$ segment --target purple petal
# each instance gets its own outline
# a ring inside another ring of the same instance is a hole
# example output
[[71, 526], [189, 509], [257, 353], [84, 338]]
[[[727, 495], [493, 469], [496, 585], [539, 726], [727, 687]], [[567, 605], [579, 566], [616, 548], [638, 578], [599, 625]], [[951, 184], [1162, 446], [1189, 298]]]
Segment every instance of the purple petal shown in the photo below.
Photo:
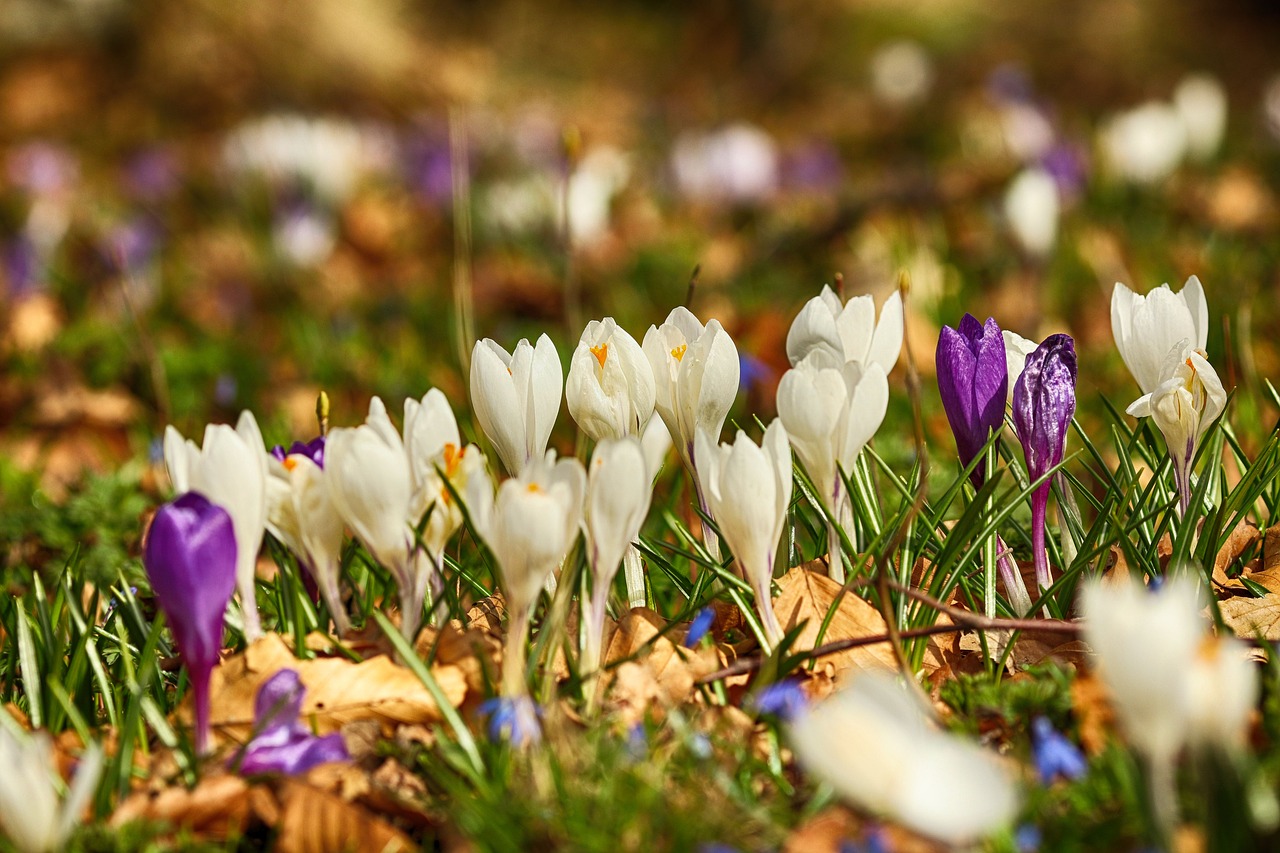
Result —
[[351, 760], [341, 734], [336, 733], [324, 736], [312, 735], [299, 725], [287, 730], [278, 730], [288, 736], [283, 738], [269, 739], [254, 738], [245, 749], [239, 765], [239, 772], [245, 776], [272, 773], [287, 775], [297, 775], [321, 764]]
[[290, 669], [282, 669], [261, 685], [255, 699], [255, 729], [262, 733], [275, 729], [292, 727], [300, 716], [305, 689], [296, 670]]
[[1070, 422], [1075, 410], [1075, 388], [1077, 377], [1077, 361], [1072, 338], [1064, 334], [1049, 335], [1027, 358], [1026, 365], [1014, 389], [1013, 400], [1013, 421], [1026, 458], [1028, 470], [1031, 480], [1037, 480], [1062, 460]]
[[479, 709], [481, 713], [490, 715], [488, 728], [490, 739], [495, 741], [506, 740], [514, 747], [518, 748], [535, 745], [541, 741], [541, 730], [539, 721], [540, 709], [527, 695], [515, 697], [500, 697], [483, 702]]
[[[965, 314], [957, 329], [943, 326], [936, 353], [936, 368], [939, 390], [945, 412], [955, 437], [960, 458], [966, 466], [978, 455], [992, 431], [997, 431], [1002, 424], [1008, 383], [1004, 344], [1000, 328], [991, 317], [982, 325], [971, 315]], [[982, 472], [974, 471], [971, 479], [979, 486], [983, 480]]]

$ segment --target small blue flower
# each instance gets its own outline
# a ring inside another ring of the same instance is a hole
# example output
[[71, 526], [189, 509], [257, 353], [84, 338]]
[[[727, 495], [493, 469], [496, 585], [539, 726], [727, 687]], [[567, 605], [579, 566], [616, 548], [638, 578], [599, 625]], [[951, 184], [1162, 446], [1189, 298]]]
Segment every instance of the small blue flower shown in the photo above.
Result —
[[688, 739], [687, 743], [690, 750], [697, 758], [705, 760], [711, 757], [713, 753], [712, 745], [709, 739], [705, 734], [699, 733], [694, 733]]
[[648, 743], [646, 730], [642, 723], [636, 723], [628, 729], [625, 744], [627, 754], [632, 761], [639, 762], [645, 759], [648, 753]]
[[1037, 826], [1030, 824], [1023, 824], [1015, 830], [1014, 841], [1018, 853], [1034, 853], [1040, 849], [1042, 842], [1042, 834]]
[[711, 606], [707, 606], [700, 611], [692, 621], [684, 639], [682, 645], [687, 648], [695, 648], [709, 631], [715, 620], [715, 609]]
[[1042, 784], [1047, 785], [1059, 777], [1071, 780], [1079, 779], [1087, 773], [1087, 762], [1081, 750], [1054, 728], [1046, 717], [1041, 716], [1034, 720], [1032, 726], [1032, 749], [1034, 762]]
[[538, 744], [541, 740], [541, 727], [539, 721], [541, 710], [528, 696], [512, 697], [499, 697], [485, 701], [480, 707], [480, 714], [489, 715], [488, 731], [490, 739], [495, 741], [506, 740], [514, 747], [521, 748]]
[[872, 825], [861, 840], [845, 839], [840, 842], [838, 848], [839, 853], [888, 853], [882, 829], [878, 826]]
[[785, 679], [766, 687], [753, 697], [752, 703], [758, 713], [775, 715], [784, 721], [792, 721], [808, 709], [808, 699], [800, 682], [794, 679]]

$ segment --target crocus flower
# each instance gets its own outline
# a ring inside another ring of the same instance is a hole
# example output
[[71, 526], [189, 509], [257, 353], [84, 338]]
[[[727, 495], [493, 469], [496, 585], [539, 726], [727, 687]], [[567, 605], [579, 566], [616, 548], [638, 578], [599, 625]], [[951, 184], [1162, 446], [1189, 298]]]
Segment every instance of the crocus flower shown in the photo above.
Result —
[[1010, 230], [1020, 246], [1032, 257], [1042, 258], [1050, 253], [1056, 240], [1061, 203], [1058, 187], [1053, 177], [1045, 170], [1033, 167], [1024, 170], [1017, 175], [1006, 190], [1003, 203], [1004, 214]]
[[306, 444], [294, 442], [287, 453], [280, 447], [274, 448], [268, 457], [267, 504], [267, 526], [271, 533], [291, 551], [314, 580], [340, 634], [348, 629], [349, 621], [340, 597], [339, 577], [344, 536], [343, 521], [326, 482], [323, 464], [325, 439], [321, 437]]
[[188, 492], [158, 510], [150, 528], [144, 552], [144, 564], [155, 595], [167, 618], [179, 651], [188, 670], [195, 704], [195, 743], [198, 754], [207, 751], [209, 726], [209, 680], [222, 648], [223, 618], [236, 581], [237, 545], [232, 517], [220, 506], [198, 493]]
[[252, 642], [262, 635], [255, 590], [256, 562], [266, 525], [267, 505], [267, 463], [262, 436], [253, 414], [247, 410], [242, 412], [234, 429], [226, 425], [207, 425], [201, 447], [186, 439], [172, 426], [166, 428], [164, 443], [165, 462], [176, 493], [198, 492], [227, 511], [234, 524], [236, 543], [236, 580], [244, 616], [244, 633], [247, 641]]
[[[1040, 479], [1063, 461], [1069, 426], [1075, 410], [1077, 362], [1072, 338], [1064, 333], [1048, 336], [1027, 358], [1013, 393], [1013, 421], [1024, 452], [1029, 476], [1032, 482]], [[1046, 480], [1032, 494], [1032, 541], [1038, 586], [1043, 590], [1052, 584], [1045, 545], [1046, 512], [1052, 480]]]
[[1190, 474], [1197, 449], [1208, 430], [1224, 409], [1227, 396], [1223, 385], [1202, 351], [1193, 349], [1189, 340], [1182, 340], [1168, 352], [1160, 369], [1159, 380], [1154, 390], [1135, 401], [1128, 407], [1127, 414], [1136, 417], [1152, 417], [1164, 436], [1172, 461], [1183, 515], [1190, 508], [1191, 494]]
[[1232, 750], [1242, 748], [1248, 719], [1257, 700], [1259, 689], [1257, 667], [1249, 661], [1246, 645], [1233, 637], [1213, 637], [1202, 615], [1199, 583], [1191, 577], [1168, 577], [1156, 592], [1130, 580], [1118, 585], [1090, 582], [1081, 594], [1086, 642], [1097, 654], [1101, 677], [1112, 697], [1119, 723], [1127, 739], [1148, 762], [1152, 799], [1161, 822], [1169, 829], [1176, 825], [1175, 761], [1185, 745]]
[[[961, 462], [967, 466], [985, 446], [991, 433], [1002, 427], [1007, 395], [1008, 375], [1004, 340], [1000, 328], [992, 317], [982, 325], [971, 315], [965, 314], [956, 330], [946, 325], [942, 328], [936, 352], [936, 371], [943, 407], [955, 438]], [[970, 475], [975, 486], [980, 486], [985, 476], [980, 464]]]
[[1173, 104], [1185, 127], [1188, 153], [1197, 160], [1207, 160], [1215, 154], [1220, 146], [1226, 127], [1228, 107], [1226, 92], [1222, 84], [1215, 78], [1206, 74], [1193, 74], [1183, 78], [1173, 93]]
[[1035, 341], [1025, 338], [1010, 330], [1001, 330], [1005, 346], [1008, 381], [1007, 402], [1011, 406], [1013, 402], [1013, 392], [1025, 366], [1027, 357], [1040, 345]]
[[1111, 308], [1111, 321], [1114, 340], [1123, 360], [1144, 394], [1151, 394], [1161, 382], [1161, 370], [1166, 354], [1183, 339], [1188, 339], [1193, 349], [1204, 351], [1207, 344], [1208, 328], [1208, 309], [1202, 285], [1196, 276], [1191, 276], [1180, 291], [1174, 294], [1166, 284], [1141, 297], [1118, 282], [1113, 290]]
[[49, 853], [65, 849], [65, 844], [92, 798], [102, 771], [103, 753], [99, 744], [90, 744], [80, 759], [74, 778], [64, 799], [62, 781], [56, 770], [50, 737], [44, 731], [28, 737], [15, 735], [8, 727], [0, 727], [0, 765], [6, 769], [0, 776], [0, 824], [7, 839], [19, 853]]
[[[596, 446], [589, 468], [586, 495], [585, 530], [588, 560], [592, 576], [592, 589], [589, 603], [584, 612], [585, 619], [581, 669], [585, 673], [594, 672], [598, 667], [603, 636], [605, 611], [610, 588], [619, 566], [638, 534], [648, 512], [652, 493], [652, 481], [647, 470], [643, 449], [637, 437], [605, 439]], [[640, 577], [640, 595], [643, 603], [643, 577]]]
[[571, 359], [565, 391], [569, 412], [582, 431], [595, 441], [632, 435], [639, 435], [654, 412], [656, 392], [653, 371], [640, 345], [611, 318], [589, 322]]
[[559, 356], [552, 341], [544, 333], [533, 346], [525, 339], [520, 340], [511, 354], [491, 339], [480, 340], [473, 349], [470, 373], [471, 400], [477, 422], [493, 444], [506, 470], [513, 476], [518, 476], [531, 461], [541, 458], [545, 450], [560, 407], [564, 381]]
[[314, 735], [299, 719], [306, 690], [296, 670], [282, 669], [261, 685], [256, 696], [254, 734], [249, 742], [237, 752], [231, 763], [244, 776], [273, 773], [290, 776], [301, 774], [320, 764], [351, 760], [342, 736], [338, 733], [322, 736]]
[[491, 512], [481, 514], [480, 532], [498, 562], [510, 620], [503, 662], [503, 696], [510, 698], [526, 695], [525, 672], [525, 643], [533, 610], [540, 592], [573, 545], [581, 522], [586, 488], [586, 472], [578, 460], [571, 458], [556, 461], [554, 451], [549, 451], [544, 458], [527, 466], [520, 476], [505, 481], [498, 490]]
[[[851, 504], [840, 473], [850, 474], [861, 451], [882, 424], [888, 406], [888, 382], [883, 368], [877, 363], [850, 362], [841, 366], [825, 351], [815, 350], [781, 378], [777, 393], [778, 416], [828, 511], [846, 531], [851, 528]], [[828, 531], [830, 550], [829, 574], [834, 580], [843, 583], [844, 573], [839, 551], [840, 539], [833, 524]]]
[[1125, 181], [1137, 184], [1154, 184], [1168, 177], [1182, 161], [1187, 149], [1187, 130], [1177, 110], [1169, 104], [1161, 101], [1151, 101], [1115, 116], [1104, 124], [1099, 134], [1099, 147], [1112, 172]]
[[780, 420], [776, 419], [769, 425], [758, 447], [740, 430], [733, 445], [716, 443], [705, 431], [697, 434], [697, 456], [702, 467], [710, 513], [753, 590], [764, 633], [764, 644], [769, 650], [783, 638], [783, 631], [772, 607], [771, 586], [776, 554], [785, 524], [793, 486], [791, 453], [786, 430]]
[[840, 298], [825, 284], [820, 294], [806, 302], [789, 329], [786, 344], [788, 358], [795, 367], [814, 350], [823, 350], [839, 363], [854, 361], [866, 366], [877, 363], [887, 375], [898, 361], [903, 341], [904, 323], [901, 295], [897, 289], [885, 300], [877, 322], [873, 298], [869, 295], [854, 296], [841, 306]]
[[1050, 720], [1042, 715], [1034, 719], [1032, 725], [1032, 750], [1034, 762], [1041, 784], [1048, 785], [1059, 777], [1070, 780], [1079, 779], [1087, 773], [1087, 761], [1081, 750], [1061, 733], [1054, 728]]
[[839, 795], [859, 807], [897, 821], [918, 832], [953, 846], [966, 846], [1008, 824], [1016, 814], [1019, 798], [1009, 773], [991, 753], [972, 742], [938, 730], [928, 719], [926, 710], [888, 673], [868, 673], [855, 678], [850, 685], [806, 713], [802, 713], [790, 726], [790, 740], [799, 762], [807, 771], [831, 784]]

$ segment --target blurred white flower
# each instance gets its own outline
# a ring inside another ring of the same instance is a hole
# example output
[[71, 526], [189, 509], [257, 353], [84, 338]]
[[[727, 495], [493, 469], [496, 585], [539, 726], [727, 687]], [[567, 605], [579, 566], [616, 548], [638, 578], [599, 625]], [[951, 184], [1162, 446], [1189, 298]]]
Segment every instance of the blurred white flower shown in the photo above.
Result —
[[1276, 75], [1269, 80], [1263, 92], [1262, 108], [1267, 128], [1274, 139], [1280, 140], [1280, 75]]
[[1022, 101], [1001, 104], [999, 110], [1003, 141], [1010, 154], [1017, 160], [1024, 163], [1037, 161], [1048, 153], [1056, 140], [1057, 133], [1051, 121], [1042, 109], [1033, 103]]
[[166, 466], [176, 494], [195, 491], [227, 511], [233, 522], [237, 551], [237, 583], [244, 619], [244, 632], [247, 641], [252, 642], [262, 635], [256, 600], [256, 563], [267, 521], [267, 454], [260, 430], [252, 413], [245, 409], [241, 414], [234, 429], [224, 424], [206, 425], [202, 447], [186, 439], [171, 425], [166, 428], [163, 448]]
[[1174, 294], [1166, 283], [1144, 295], [1139, 295], [1120, 283], [1115, 284], [1112, 295], [1111, 320], [1114, 340], [1124, 362], [1144, 394], [1151, 394], [1161, 382], [1160, 373], [1167, 353], [1183, 339], [1188, 339], [1193, 349], [1204, 351], [1207, 343], [1208, 329], [1208, 308], [1202, 285], [1197, 276], [1190, 276], [1180, 291]]
[[682, 194], [696, 201], [750, 203], [763, 201], [773, 194], [777, 187], [779, 178], [779, 156], [775, 142], [769, 134], [754, 125], [739, 123], [710, 133], [683, 132], [676, 140], [671, 157], [671, 163], [677, 186]]
[[1226, 128], [1228, 105], [1226, 92], [1219, 80], [1207, 74], [1188, 75], [1181, 81], [1174, 92], [1173, 101], [1185, 127], [1188, 151], [1192, 157], [1202, 160], [1212, 157], [1220, 147]]
[[1172, 106], [1164, 102], [1152, 101], [1112, 117], [1104, 126], [1100, 134], [1099, 143], [1105, 159], [1114, 173], [1123, 179], [1134, 183], [1147, 184], [1158, 182], [1169, 176], [1181, 162], [1187, 150], [1187, 131], [1179, 112]]
[[650, 417], [641, 435], [641, 439], [646, 459], [646, 469], [650, 472], [651, 476], [656, 477], [663, 466], [664, 462], [672, 447], [672, 438], [663, 419], [655, 410], [654, 414]]
[[1060, 208], [1060, 199], [1056, 182], [1048, 173], [1039, 168], [1028, 168], [1019, 173], [1009, 185], [1004, 198], [1004, 214], [1013, 235], [1028, 254], [1039, 257], [1050, 254], [1056, 240]]
[[903, 40], [884, 45], [873, 54], [870, 63], [872, 89], [876, 98], [887, 104], [895, 106], [907, 106], [924, 100], [931, 90], [934, 77], [932, 61], [928, 53], [917, 41]]
[[1018, 795], [1010, 773], [990, 751], [962, 738], [939, 731], [928, 718], [927, 711], [888, 673], [866, 673], [807, 713], [801, 713], [790, 726], [790, 741], [800, 764], [811, 774], [830, 783], [842, 797], [858, 807], [899, 822], [920, 833], [950, 845], [966, 846], [1008, 825], [1017, 813]]
[[0, 727], [0, 765], [6, 769], [0, 776], [0, 823], [7, 838], [20, 853], [50, 853], [62, 849], [93, 795], [102, 771], [103, 755], [101, 747], [95, 743], [90, 745], [83, 754], [65, 799], [60, 794], [62, 782], [55, 769], [51, 740], [45, 731], [21, 738], [13, 734], [8, 727]]
[[609, 316], [601, 320], [588, 323], [572, 356], [565, 391], [566, 400], [571, 415], [582, 431], [595, 441], [639, 434], [654, 413], [656, 389], [652, 368], [641, 346]]
[[589, 149], [577, 165], [570, 177], [567, 196], [570, 239], [573, 245], [589, 245], [595, 243], [608, 232], [611, 219], [611, 209], [614, 198], [627, 185], [631, 175], [630, 159], [623, 152], [611, 147], [603, 146]]

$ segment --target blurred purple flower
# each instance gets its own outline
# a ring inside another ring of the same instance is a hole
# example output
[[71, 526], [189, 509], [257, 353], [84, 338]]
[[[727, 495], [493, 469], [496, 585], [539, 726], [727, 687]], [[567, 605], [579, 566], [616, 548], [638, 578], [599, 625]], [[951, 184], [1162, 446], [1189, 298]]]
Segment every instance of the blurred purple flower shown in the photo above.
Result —
[[791, 190], [829, 192], [833, 194], [837, 191], [844, 177], [844, 168], [838, 150], [829, 141], [813, 140], [784, 152], [781, 164], [781, 183], [784, 188]]
[[[981, 451], [992, 431], [999, 431], [1003, 422], [1008, 382], [1005, 348], [1001, 330], [992, 317], [982, 324], [970, 314], [965, 314], [957, 329], [943, 326], [936, 352], [936, 370], [940, 394], [946, 415], [953, 432], [961, 461], [967, 466]], [[980, 464], [970, 475], [975, 487], [980, 487], [984, 479], [984, 469]]]
[[987, 77], [986, 88], [989, 97], [998, 102], [1007, 103], [1028, 103], [1032, 100], [1034, 92], [1031, 81], [1024, 68], [1011, 63], [1003, 63], [991, 71]]
[[198, 753], [207, 752], [209, 726], [209, 679], [221, 651], [224, 614], [235, 585], [236, 541], [230, 514], [198, 493], [188, 492], [158, 510], [149, 531], [143, 561], [155, 595], [168, 620], [180, 654], [188, 670], [195, 704], [195, 745]]
[[794, 679], [786, 679], [769, 685], [754, 696], [753, 704], [757, 712], [774, 715], [784, 721], [791, 721], [797, 718], [807, 710], [809, 701], [800, 682]]
[[251, 740], [237, 752], [230, 765], [244, 776], [271, 773], [297, 775], [321, 764], [340, 761], [349, 761], [350, 757], [341, 734], [335, 733], [324, 736], [315, 735], [299, 721], [305, 690], [298, 673], [291, 669], [282, 669], [261, 685], [255, 699], [255, 733]]
[[287, 450], [281, 445], [274, 446], [271, 451], [272, 456], [283, 463], [287, 456], [298, 455], [305, 456], [323, 470], [324, 466], [324, 456], [326, 440], [324, 436], [319, 436], [308, 442], [294, 441]]
[[498, 697], [485, 701], [479, 708], [480, 714], [489, 716], [488, 730], [490, 739], [495, 741], [506, 740], [515, 748], [522, 748], [540, 743], [542, 734], [539, 719], [541, 710], [528, 695], [514, 697]]
[[160, 202], [172, 196], [178, 187], [181, 179], [180, 164], [174, 151], [169, 147], [158, 145], [145, 148], [135, 153], [125, 165], [123, 179], [125, 189], [133, 198], [145, 203]]
[[1040, 165], [1053, 179], [1062, 197], [1069, 200], [1078, 198], [1086, 183], [1088, 175], [1088, 163], [1085, 151], [1081, 146], [1066, 142], [1058, 142], [1043, 155]]
[[715, 619], [715, 611], [713, 607], [707, 605], [693, 619], [682, 643], [685, 648], [695, 648], [711, 628]]
[[[1029, 477], [1034, 483], [1063, 460], [1068, 431], [1075, 409], [1075, 388], [1077, 376], [1077, 361], [1072, 338], [1064, 333], [1048, 336], [1028, 357], [1022, 373], [1015, 384], [1012, 409], [1014, 425], [1025, 455]], [[1052, 583], [1045, 544], [1045, 521], [1051, 481], [1047, 480], [1032, 493], [1032, 540], [1038, 585], [1043, 589]]]
[[427, 205], [444, 207], [452, 203], [453, 185], [452, 160], [448, 135], [445, 128], [426, 128], [408, 138], [401, 147], [401, 165], [407, 184]]
[[25, 233], [16, 237], [4, 246], [2, 258], [5, 278], [7, 282], [10, 295], [14, 297], [26, 296], [43, 289], [45, 268], [35, 243]]
[[213, 396], [215, 401], [219, 406], [230, 407], [234, 404], [238, 391], [238, 383], [235, 377], [228, 373], [222, 373], [216, 379]]
[[68, 189], [78, 179], [79, 165], [75, 156], [66, 148], [59, 144], [45, 141], [35, 141], [20, 146], [10, 151], [6, 161], [6, 172], [11, 183], [33, 195], [41, 196], [59, 193]]
[[761, 389], [775, 377], [775, 371], [769, 364], [757, 357], [739, 350], [740, 370], [740, 388], [744, 391], [748, 392], [754, 389]]
[[140, 216], [125, 221], [108, 230], [105, 236], [103, 250], [109, 262], [118, 270], [126, 273], [135, 272], [144, 268], [150, 263], [161, 243], [161, 230], [154, 220], [144, 216]]
[[637, 722], [630, 727], [627, 731], [625, 745], [627, 755], [632, 761], [637, 762], [643, 761], [647, 756], [649, 750], [647, 734], [644, 724]]
[[1034, 763], [1042, 785], [1048, 785], [1059, 777], [1071, 780], [1079, 779], [1087, 773], [1087, 762], [1081, 750], [1061, 733], [1057, 731], [1046, 717], [1041, 716], [1035, 718], [1032, 724], [1032, 750]]
[[1043, 838], [1040, 829], [1032, 824], [1022, 824], [1015, 830], [1014, 843], [1018, 853], [1034, 853], [1040, 849]]

